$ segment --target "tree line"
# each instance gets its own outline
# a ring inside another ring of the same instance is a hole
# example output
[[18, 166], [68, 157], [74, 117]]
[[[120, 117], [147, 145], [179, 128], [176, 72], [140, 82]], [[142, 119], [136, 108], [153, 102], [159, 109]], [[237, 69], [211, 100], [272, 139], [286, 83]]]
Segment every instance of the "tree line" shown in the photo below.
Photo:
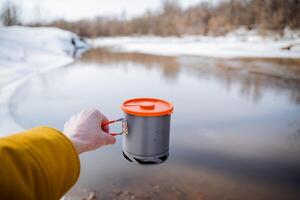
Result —
[[69, 30], [85, 37], [110, 36], [139, 35], [177, 36], [181, 36], [186, 34], [201, 35], [223, 35], [241, 26], [243, 26], [250, 30], [254, 28], [258, 29], [262, 34], [266, 31], [275, 31], [282, 32], [287, 27], [294, 29], [300, 29], [300, 0], [225, 0], [216, 5], [212, 5], [209, 1], [188, 7], [184, 10], [175, 0], [164, 0], [160, 9], [153, 11], [147, 11], [142, 15], [129, 19], [118, 17], [108, 18], [110, 17], [96, 17], [93, 19], [87, 19], [71, 22], [64, 20], [58, 20], [45, 24], [30, 24], [36, 26], [46, 25], [47, 26], [53, 26]]

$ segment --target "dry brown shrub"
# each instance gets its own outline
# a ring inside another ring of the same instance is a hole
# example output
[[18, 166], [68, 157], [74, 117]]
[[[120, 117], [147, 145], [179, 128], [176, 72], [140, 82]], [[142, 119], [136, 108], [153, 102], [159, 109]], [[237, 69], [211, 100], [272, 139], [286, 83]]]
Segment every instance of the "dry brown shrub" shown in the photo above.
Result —
[[108, 18], [100, 17], [90, 20], [82, 20], [75, 22], [70, 22], [63, 20], [58, 20], [46, 25], [54, 26], [72, 31], [82, 36], [88, 37], [107, 36], [138, 35], [180, 36], [187, 34], [199, 34], [204, 35], [208, 34], [215, 35], [222, 35], [239, 27], [244, 26], [251, 30], [254, 27], [258, 28], [262, 33], [269, 30], [281, 32], [285, 27], [289, 27], [293, 29], [300, 29], [300, 0], [237, 0], [223, 1], [216, 6], [214, 6], [207, 2], [192, 6], [186, 9], [182, 9], [176, 1], [168, 0], [164, 0], [161, 8], [155, 12], [146, 11], [143, 15], [128, 20], [117, 18]]

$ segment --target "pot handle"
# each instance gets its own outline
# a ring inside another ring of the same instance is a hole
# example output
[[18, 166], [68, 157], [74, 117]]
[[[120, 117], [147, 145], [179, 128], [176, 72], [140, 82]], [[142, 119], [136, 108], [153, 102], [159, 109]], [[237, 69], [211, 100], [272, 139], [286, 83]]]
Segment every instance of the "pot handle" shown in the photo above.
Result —
[[104, 127], [109, 125], [110, 124], [118, 122], [121, 122], [122, 127], [122, 131], [119, 133], [109, 133], [110, 135], [115, 136], [125, 134], [129, 133], [128, 132], [127, 122], [124, 118], [120, 118], [120, 119], [108, 121], [102, 123], [101, 126], [103, 130], [104, 128]]

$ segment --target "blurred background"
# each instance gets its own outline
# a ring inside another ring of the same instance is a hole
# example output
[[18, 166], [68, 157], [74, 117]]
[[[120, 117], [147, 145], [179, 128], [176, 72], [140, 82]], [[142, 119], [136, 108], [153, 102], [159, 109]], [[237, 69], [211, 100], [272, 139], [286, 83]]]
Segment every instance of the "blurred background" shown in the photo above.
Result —
[[[172, 101], [175, 107], [171, 122], [170, 157], [164, 164], [148, 167], [134, 165], [122, 157], [122, 136], [117, 137], [117, 144], [81, 155], [81, 174], [78, 182], [63, 199], [98, 199], [228, 199], [300, 199], [300, 0], [143, 0], [111, 1], [99, 0], [0, 0], [0, 137], [41, 125], [47, 125], [61, 130], [65, 121], [73, 114], [87, 108], [97, 108], [112, 120], [123, 116], [120, 105], [126, 98], [141, 97], [156, 97]], [[114, 124], [110, 129], [118, 131], [120, 127]]]
[[180, 0], [176, 1], [172, 0], [147, 0], [142, 2], [134, 0], [129, 0], [125, 2], [113, 1], [91, 1], [83, 2], [78, 0], [50, 1], [28, 0], [29, 1], [15, 0], [1, 0], [2, 16], [3, 25], [53, 26], [73, 31], [81, 36], [88, 37], [131, 35], [137, 35], [181, 36], [186, 34], [193, 35], [223, 35], [244, 25], [249, 30], [256, 28], [262, 33], [272, 30], [282, 33], [285, 28], [295, 29], [299, 29], [300, 24], [299, 19], [299, 2], [295, 0], [279, 1], [281, 0], [268, 0], [264, 1], [254, 0], [215, 0], [211, 1], [201, 0]]

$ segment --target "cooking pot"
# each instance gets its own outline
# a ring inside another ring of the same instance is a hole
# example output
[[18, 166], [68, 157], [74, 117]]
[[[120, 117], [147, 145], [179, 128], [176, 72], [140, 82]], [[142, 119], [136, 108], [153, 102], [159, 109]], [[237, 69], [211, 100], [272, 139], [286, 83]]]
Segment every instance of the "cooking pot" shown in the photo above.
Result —
[[173, 109], [172, 103], [161, 99], [153, 98], [134, 98], [123, 101], [121, 107], [124, 113], [124, 118], [107, 122], [103, 124], [104, 126], [118, 121], [122, 122], [122, 133], [109, 133], [112, 135], [123, 135], [123, 155], [128, 161], [142, 165], [159, 164], [167, 160], [169, 154], [170, 124], [171, 116]]

